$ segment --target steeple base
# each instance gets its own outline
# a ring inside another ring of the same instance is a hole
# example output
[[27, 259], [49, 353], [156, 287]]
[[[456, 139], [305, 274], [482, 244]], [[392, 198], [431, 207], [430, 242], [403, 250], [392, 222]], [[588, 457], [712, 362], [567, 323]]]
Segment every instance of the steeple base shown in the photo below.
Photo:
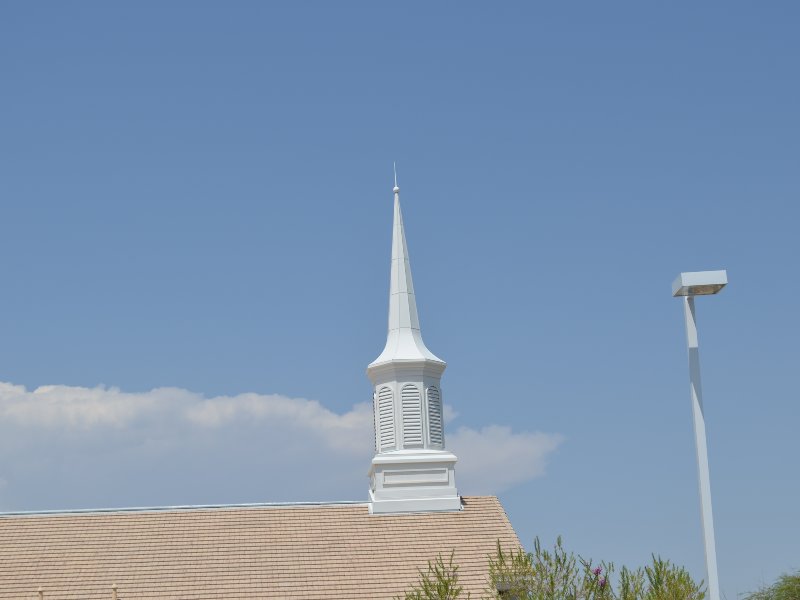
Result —
[[451, 452], [432, 450], [403, 450], [378, 454], [373, 458], [370, 471], [370, 514], [392, 514], [414, 512], [461, 511], [461, 499], [455, 486], [454, 468], [457, 458]]

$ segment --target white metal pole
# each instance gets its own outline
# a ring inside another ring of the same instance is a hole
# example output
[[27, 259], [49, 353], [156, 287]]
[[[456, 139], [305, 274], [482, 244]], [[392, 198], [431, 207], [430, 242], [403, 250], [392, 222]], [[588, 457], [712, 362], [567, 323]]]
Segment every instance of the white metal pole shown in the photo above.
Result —
[[698, 469], [701, 510], [707, 572], [708, 596], [709, 600], [720, 600], [712, 509], [705, 421], [703, 408], [702, 397], [698, 340], [694, 300], [693, 296], [684, 296], [684, 305], [688, 350], [692, 407]]

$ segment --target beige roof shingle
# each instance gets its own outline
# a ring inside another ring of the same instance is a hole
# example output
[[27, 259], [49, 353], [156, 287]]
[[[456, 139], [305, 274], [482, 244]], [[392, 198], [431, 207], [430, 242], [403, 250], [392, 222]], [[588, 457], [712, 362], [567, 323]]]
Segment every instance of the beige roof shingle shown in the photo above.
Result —
[[488, 559], [499, 541], [505, 547], [519, 547], [519, 541], [496, 497], [465, 497], [462, 512], [369, 516], [367, 504], [332, 504], [174, 509], [153, 511], [69, 513], [0, 516], [0, 600], [34, 598], [40, 585], [46, 599], [110, 599], [113, 582], [117, 582], [120, 600], [242, 598], [332, 599], [393, 598], [417, 580], [417, 569], [426, 567], [427, 561], [455, 549], [455, 560], [460, 566], [461, 583], [476, 597], [485, 589]]

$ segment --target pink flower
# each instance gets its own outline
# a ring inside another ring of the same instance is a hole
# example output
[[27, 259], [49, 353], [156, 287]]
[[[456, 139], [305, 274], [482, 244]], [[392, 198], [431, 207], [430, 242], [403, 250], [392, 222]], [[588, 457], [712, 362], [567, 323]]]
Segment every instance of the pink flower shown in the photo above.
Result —
[[601, 567], [597, 567], [592, 571], [595, 576], [599, 576], [602, 571], [602, 569]]

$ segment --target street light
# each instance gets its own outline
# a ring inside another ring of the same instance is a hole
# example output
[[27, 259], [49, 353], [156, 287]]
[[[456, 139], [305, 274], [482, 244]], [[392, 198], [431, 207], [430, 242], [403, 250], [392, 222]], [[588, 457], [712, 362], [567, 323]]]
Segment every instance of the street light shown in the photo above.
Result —
[[684, 310], [687, 335], [691, 396], [698, 468], [702, 520], [708, 583], [709, 600], [720, 600], [711, 498], [705, 420], [703, 409], [699, 357], [699, 350], [694, 300], [694, 296], [717, 294], [727, 283], [727, 271], [712, 271], [681, 273], [673, 283], [673, 297], [684, 297]]

